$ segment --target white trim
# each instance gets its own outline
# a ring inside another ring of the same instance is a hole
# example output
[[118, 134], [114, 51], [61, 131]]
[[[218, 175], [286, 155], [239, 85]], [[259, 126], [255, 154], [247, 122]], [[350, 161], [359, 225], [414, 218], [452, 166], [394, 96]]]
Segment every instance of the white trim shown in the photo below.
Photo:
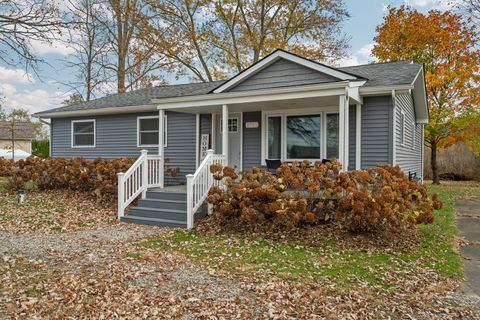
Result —
[[359, 91], [362, 96], [379, 95], [390, 95], [392, 91], [393, 90], [400, 91], [404, 90], [407, 91], [415, 88], [414, 87], [413, 85], [396, 85], [394, 86], [381, 86], [367, 87], [363, 87], [359, 88]]
[[225, 104], [231, 104], [257, 102], [285, 100], [294, 99], [314, 97], [333, 96], [345, 93], [345, 89], [348, 85], [348, 82], [342, 81], [342, 82], [308, 85], [254, 90], [249, 91], [231, 92], [212, 94], [161, 99], [152, 100], [159, 105], [158, 108], [165, 109], [169, 109], [188, 108], [204, 106], [221, 106]]
[[[166, 131], [165, 125], [167, 124], [165, 112], [164, 110], [159, 110], [159, 114], [158, 118], [159, 124], [159, 130], [158, 132], [159, 136], [158, 153], [160, 156], [164, 156], [164, 154], [165, 142], [168, 140], [163, 136], [165, 135], [167, 130]], [[139, 130], [137, 128], [137, 146], [138, 144], [138, 132]], [[137, 127], [139, 127], [138, 122], [137, 123]]]
[[223, 153], [225, 159], [225, 163], [228, 164], [229, 163], [228, 158], [228, 118], [229, 116], [228, 107], [225, 103], [222, 107], [222, 124], [221, 128], [222, 136], [222, 155]]
[[[296, 109], [274, 110], [270, 110], [268, 111], [262, 110], [262, 117], [261, 121], [262, 125], [261, 130], [261, 164], [266, 165], [265, 159], [268, 159], [268, 118], [271, 117], [281, 117], [281, 122], [282, 126], [281, 131], [281, 161], [298, 161], [299, 159], [287, 159], [286, 119], [288, 116], [315, 115], [320, 115], [321, 136], [320, 143], [320, 158], [316, 159], [308, 159], [306, 160], [315, 161], [326, 158], [326, 126], [325, 121], [327, 113], [338, 114], [339, 112], [338, 106], [324, 106], [326, 107], [316, 108], [304, 108]], [[339, 121], [339, 131], [342, 125]]]
[[345, 120], [344, 129], [345, 147], [344, 160], [345, 164], [344, 167], [347, 172], [349, 169], [349, 153], [350, 149], [349, 138], [349, 131], [350, 123], [349, 119], [350, 115], [350, 106], [349, 104], [350, 98], [348, 94], [348, 89], [346, 92], [344, 108], [345, 108], [344, 122]]
[[[95, 148], [96, 146], [96, 120], [94, 119], [84, 119], [82, 120], [71, 120], [71, 148]], [[93, 122], [93, 129], [94, 141], [93, 145], [87, 145], [75, 146], [74, 143], [74, 124], [77, 123], [81, 123], [84, 122]]]
[[356, 104], [356, 154], [355, 169], [357, 170], [361, 170], [361, 130], [362, 123], [361, 120], [361, 113], [362, 111], [361, 104]]
[[391, 91], [392, 100], [392, 104], [393, 114], [392, 119], [393, 117], [392, 128], [392, 165], [395, 166], [397, 161], [396, 159], [397, 157], [397, 110], [396, 91], [394, 90]]
[[211, 136], [212, 134], [211, 141], [211, 149], [217, 151], [216, 148], [217, 148], [216, 143], [216, 113], [212, 113], [211, 116], [212, 117], [211, 124]]
[[240, 112], [240, 121], [239, 125], [240, 141], [240, 166], [239, 170], [240, 172], [243, 171], [243, 112]]
[[345, 95], [340, 95], [339, 98], [338, 111], [339, 109], [339, 120], [340, 124], [339, 133], [339, 159], [338, 159], [342, 165], [342, 169], [345, 170], [345, 134], [344, 128], [345, 122], [345, 110], [344, 106], [346, 98]]
[[342, 80], [357, 80], [357, 77], [341, 71], [292, 54], [284, 51], [278, 50], [259, 61], [244, 71], [235, 76], [213, 91], [215, 93], [221, 93], [231, 88], [244, 81], [248, 78], [266, 68], [278, 60], [283, 59], [306, 67]]
[[[145, 119], [159, 119], [159, 115], [155, 115], [157, 116], [137, 116], [137, 129], [136, 127], [137, 135], [137, 147], [158, 148], [160, 144], [140, 144], [140, 120]], [[164, 141], [163, 146], [165, 149], [168, 145], [168, 116], [164, 114]], [[152, 130], [149, 132], [156, 132], [156, 130]], [[159, 124], [159, 130], [157, 131], [160, 131], [160, 126]], [[159, 134], [159, 138], [160, 140], [160, 136]]]
[[195, 136], [196, 136], [195, 141], [196, 150], [195, 154], [196, 160], [195, 159], [196, 167], [197, 169], [199, 165], [199, 160], [200, 156], [199, 154], [200, 152], [199, 147], [200, 147], [199, 143], [200, 135], [200, 114], [198, 113], [196, 113], [196, 122], [195, 127], [196, 131]]
[[421, 180], [423, 184], [424, 176], [424, 141], [424, 137], [425, 125], [423, 124], [421, 124], [422, 133], [421, 144]]

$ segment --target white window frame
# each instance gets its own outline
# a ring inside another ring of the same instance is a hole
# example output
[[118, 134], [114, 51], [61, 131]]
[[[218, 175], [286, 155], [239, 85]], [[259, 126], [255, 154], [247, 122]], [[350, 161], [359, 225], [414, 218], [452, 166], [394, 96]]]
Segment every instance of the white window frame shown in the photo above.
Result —
[[[96, 120], [94, 119], [85, 119], [81, 120], [72, 120], [71, 123], [71, 148], [95, 148], [96, 146]], [[93, 141], [93, 145], [75, 145], [74, 142], [74, 134], [75, 136], [74, 129], [74, 124], [77, 123], [82, 123], [84, 122], [93, 122], [93, 133], [94, 137]]]
[[406, 127], [406, 116], [404, 111], [402, 110], [400, 110], [401, 120], [401, 145], [404, 146], [405, 146], [405, 141], [406, 131], [405, 133]]
[[[284, 142], [284, 115], [280, 113], [279, 114], [273, 113], [275, 114], [267, 114], [265, 117], [265, 159], [274, 160], [280, 160], [284, 158], [284, 150], [286, 146]], [[269, 118], [280, 118], [281, 125], [280, 136], [280, 159], [276, 159], [269, 157], [268, 150], [268, 128]]]
[[[137, 147], [157, 147], [160, 145], [158, 144], [140, 144], [140, 121], [143, 119], [159, 119], [159, 116], [140, 116], [138, 117], [137, 118]], [[168, 119], [167, 121], [168, 116], [164, 114], [164, 148], [168, 147], [167, 146], [168, 140]], [[158, 135], [158, 129], [156, 132]], [[155, 131], [150, 131], [153, 132]]]
[[[236, 129], [235, 131], [231, 131], [230, 128], [230, 126], [227, 127], [228, 131], [228, 133], [239, 133], [240, 120], [239, 117], [230, 117], [229, 115], [228, 120], [229, 121], [235, 119], [237, 123]], [[222, 132], [223, 119], [221, 117], [220, 120], [220, 132]]]
[[[265, 160], [268, 159], [268, 117], [281, 117], [282, 127], [282, 131], [281, 135], [282, 139], [281, 152], [281, 160], [290, 162], [295, 161], [299, 161], [299, 159], [286, 159], [287, 150], [286, 152], [287, 143], [286, 136], [287, 131], [286, 124], [286, 117], [289, 116], [316, 115], [320, 115], [321, 134], [320, 147], [320, 159], [305, 159], [312, 161], [320, 161], [326, 157], [326, 114], [331, 113], [339, 114], [339, 106], [323, 106], [319, 108], [306, 108], [278, 110], [266, 110], [262, 111], [262, 126], [261, 135], [262, 143], [261, 141], [262, 149], [262, 165], [266, 165]], [[339, 130], [345, 130], [340, 122]]]

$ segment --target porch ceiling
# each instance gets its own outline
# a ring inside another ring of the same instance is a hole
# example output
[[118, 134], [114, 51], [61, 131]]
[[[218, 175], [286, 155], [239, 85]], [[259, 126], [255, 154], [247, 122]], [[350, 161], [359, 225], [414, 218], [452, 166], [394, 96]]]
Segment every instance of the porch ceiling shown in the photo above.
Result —
[[[338, 107], [339, 103], [339, 96], [326, 96], [324, 97], [312, 97], [306, 98], [271, 101], [266, 101], [242, 103], [228, 104], [228, 108], [229, 112], [242, 112], [265, 111], [288, 109], [298, 109], [320, 107]], [[213, 106], [186, 107], [176, 108], [170, 108], [169, 111], [173, 111], [187, 113], [198, 113], [203, 114], [218, 113], [222, 111], [222, 107], [218, 105]]]

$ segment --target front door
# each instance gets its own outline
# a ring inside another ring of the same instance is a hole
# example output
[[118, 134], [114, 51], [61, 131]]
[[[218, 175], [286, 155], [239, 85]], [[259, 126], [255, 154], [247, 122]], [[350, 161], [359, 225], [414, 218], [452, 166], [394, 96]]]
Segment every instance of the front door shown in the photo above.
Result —
[[[242, 119], [242, 115], [239, 113], [229, 113], [228, 126], [228, 164], [235, 167], [238, 171], [242, 171], [241, 158], [241, 151]], [[215, 145], [216, 143], [215, 152], [221, 154], [222, 152], [222, 129], [221, 125], [222, 121], [222, 114], [216, 116], [216, 138]]]

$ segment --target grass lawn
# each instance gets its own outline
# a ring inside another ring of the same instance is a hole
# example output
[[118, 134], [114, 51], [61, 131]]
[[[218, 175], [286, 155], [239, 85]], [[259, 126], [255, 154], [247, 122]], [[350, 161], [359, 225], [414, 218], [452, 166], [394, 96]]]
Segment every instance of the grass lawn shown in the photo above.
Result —
[[205, 263], [214, 268], [219, 268], [231, 271], [248, 273], [254, 270], [266, 270], [268, 274], [274, 274], [290, 281], [313, 281], [347, 288], [353, 286], [365, 284], [387, 288], [394, 287], [402, 277], [416, 276], [420, 272], [427, 273], [432, 271], [439, 276], [457, 280], [462, 278], [462, 260], [456, 249], [455, 238], [457, 230], [454, 224], [453, 204], [457, 197], [480, 196], [480, 184], [448, 184], [432, 187], [430, 192], [438, 192], [443, 202], [443, 208], [435, 213], [436, 220], [433, 224], [420, 226], [420, 242], [413, 250], [395, 250], [370, 247], [346, 248], [333, 239], [327, 239], [313, 246], [299, 243], [278, 242], [270, 241], [258, 236], [254, 237], [218, 235], [207, 235], [196, 232], [177, 231], [167, 237], [161, 236], [144, 241], [141, 245], [146, 248], [173, 251]]

